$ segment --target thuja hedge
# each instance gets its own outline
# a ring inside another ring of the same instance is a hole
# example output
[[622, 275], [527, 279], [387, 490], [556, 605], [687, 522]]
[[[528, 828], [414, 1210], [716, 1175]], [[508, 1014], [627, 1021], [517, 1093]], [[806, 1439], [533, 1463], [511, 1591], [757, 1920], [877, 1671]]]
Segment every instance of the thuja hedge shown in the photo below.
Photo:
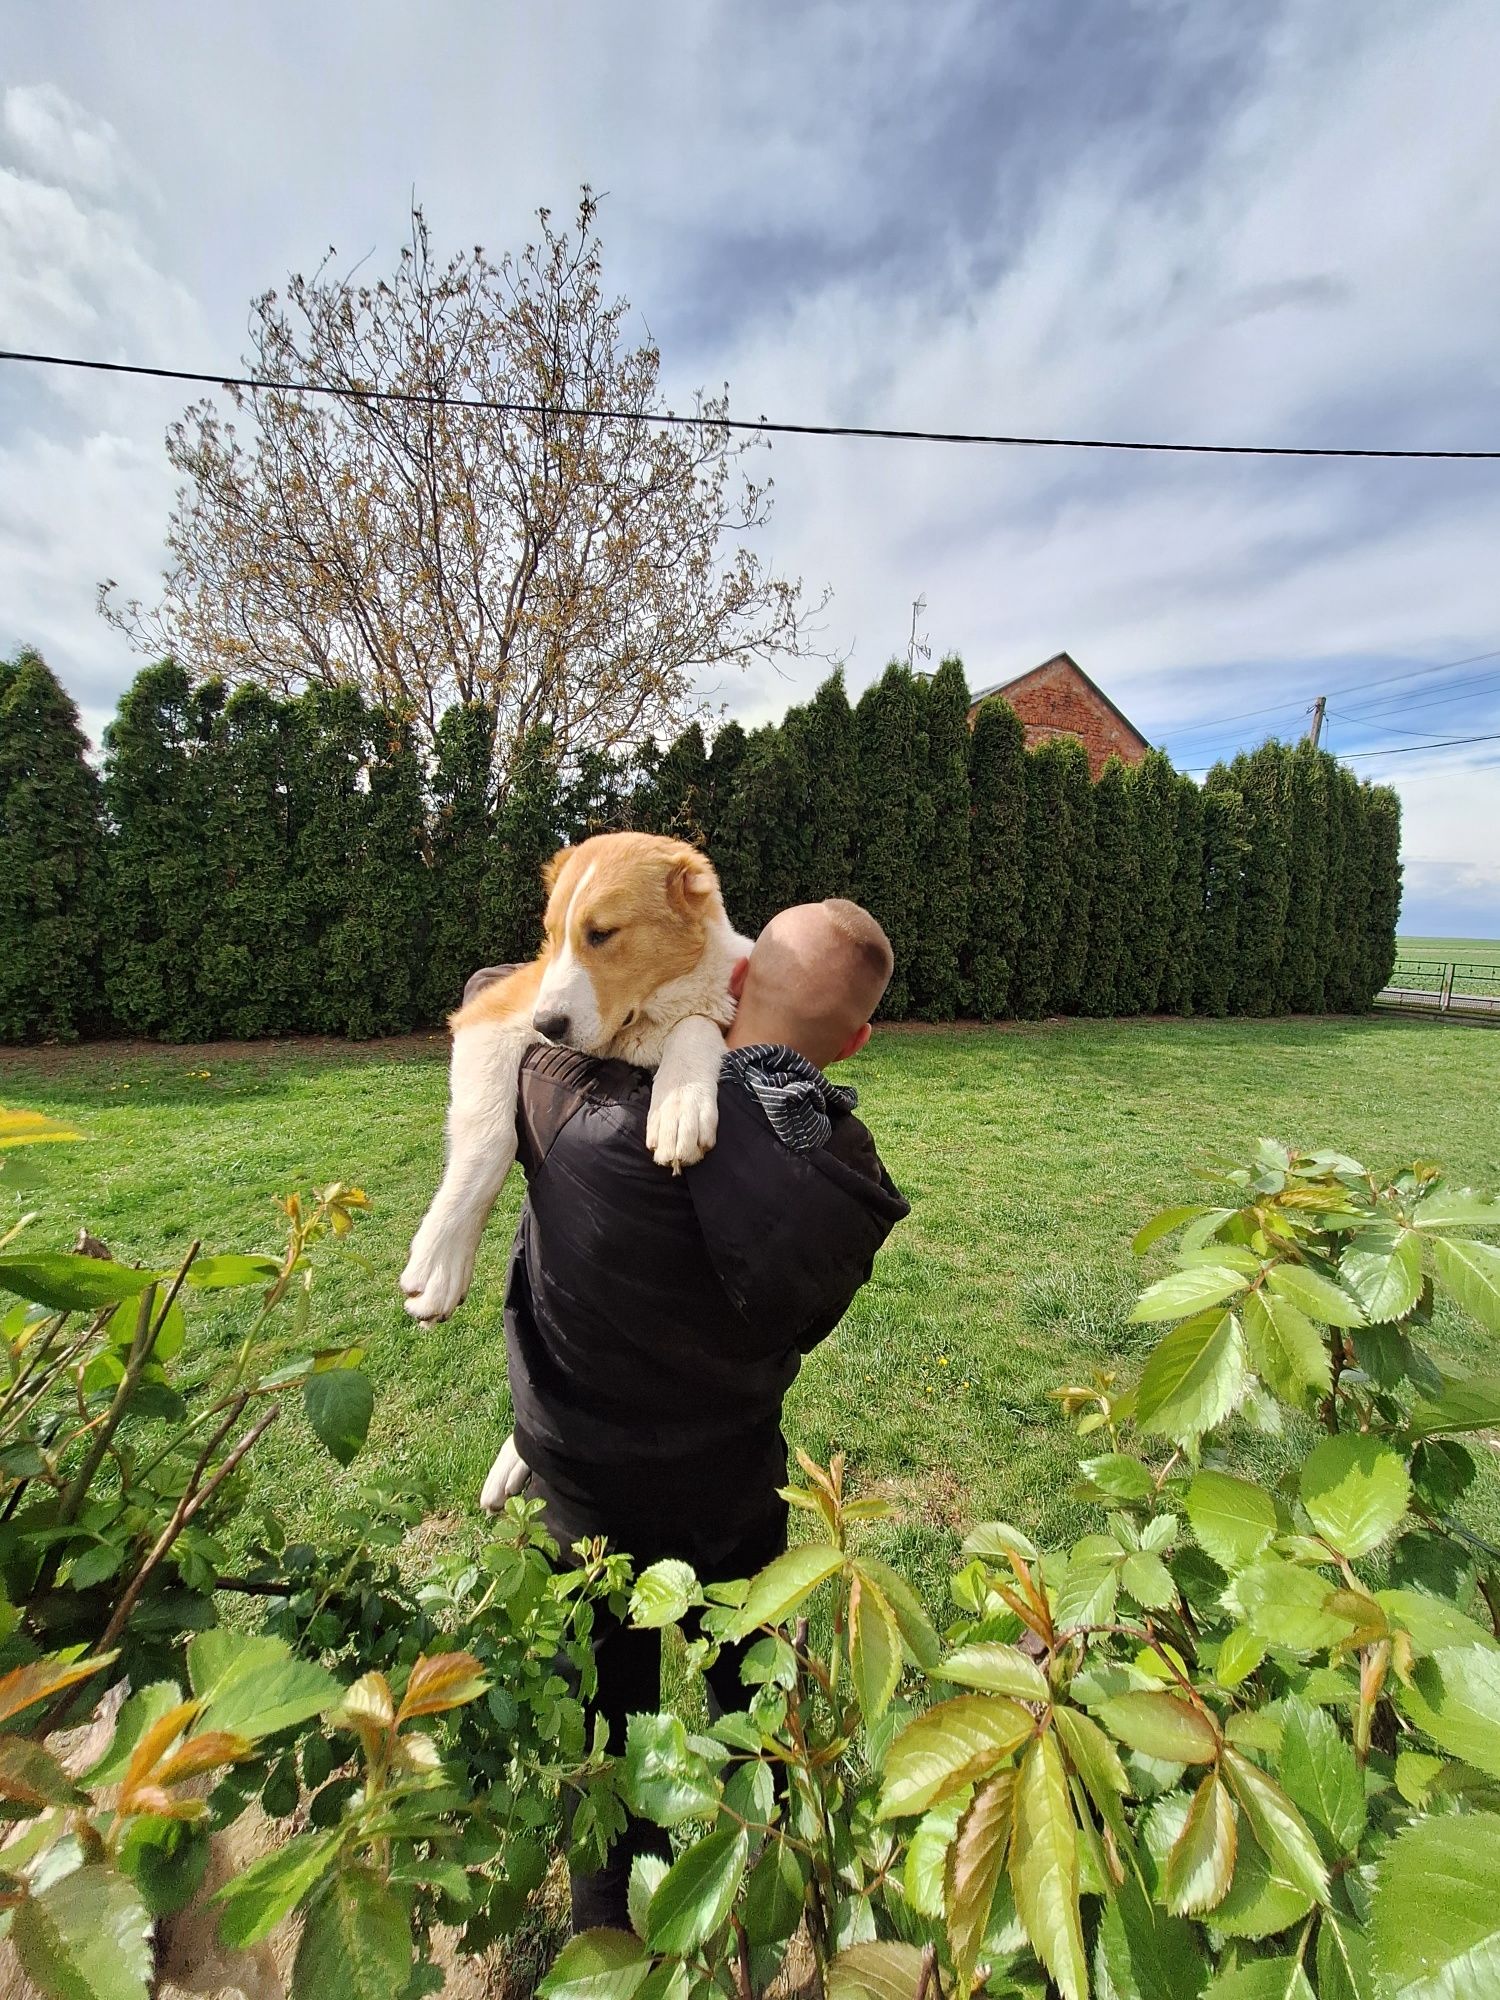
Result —
[[1391, 971], [1400, 893], [1399, 801], [1308, 746], [1271, 743], [1214, 769], [1201, 789], [1155, 751], [1135, 770], [1112, 762], [1092, 784], [1081, 747], [1057, 740], [1028, 753], [1015, 714], [992, 699], [968, 725], [969, 694], [957, 659], [926, 677], [896, 662], [851, 706], [838, 673], [775, 725], [689, 730], [627, 758], [589, 754], [561, 766], [544, 728], [504, 745], [485, 709], [454, 709], [442, 720], [435, 757], [423, 760], [406, 722], [342, 691], [289, 698], [196, 685], [170, 661], [144, 670], [121, 702], [96, 772], [73, 704], [35, 653], [0, 667], [0, 1041], [120, 1032], [179, 1041], [303, 1032], [371, 1036], [438, 1024], [477, 965], [527, 957], [540, 941], [540, 865], [559, 844], [627, 826], [702, 843], [717, 863], [731, 915], [750, 932], [788, 902], [849, 893], [877, 913], [896, 946], [897, 970], [884, 1010], [888, 1018], [1351, 1011], [1368, 1005]]

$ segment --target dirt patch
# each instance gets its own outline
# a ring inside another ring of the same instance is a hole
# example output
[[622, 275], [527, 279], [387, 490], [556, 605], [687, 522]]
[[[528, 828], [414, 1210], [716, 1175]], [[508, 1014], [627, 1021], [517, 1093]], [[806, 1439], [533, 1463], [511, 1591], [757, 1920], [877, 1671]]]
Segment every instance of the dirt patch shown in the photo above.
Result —
[[948, 1467], [936, 1466], [919, 1476], [887, 1476], [860, 1486], [860, 1497], [879, 1497], [895, 1507], [898, 1519], [958, 1534], [965, 1533], [972, 1520], [972, 1503], [958, 1477]]

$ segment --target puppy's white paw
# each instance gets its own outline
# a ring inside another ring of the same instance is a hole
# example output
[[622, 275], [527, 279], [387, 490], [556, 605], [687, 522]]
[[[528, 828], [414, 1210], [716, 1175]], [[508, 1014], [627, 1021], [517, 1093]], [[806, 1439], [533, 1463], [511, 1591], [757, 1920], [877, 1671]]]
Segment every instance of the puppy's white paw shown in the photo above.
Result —
[[493, 1516], [503, 1511], [507, 1499], [521, 1492], [530, 1477], [530, 1469], [520, 1457], [513, 1434], [506, 1439], [485, 1480], [480, 1497], [480, 1510]]
[[716, 1142], [718, 1116], [717, 1088], [687, 1082], [653, 1096], [648, 1116], [647, 1143], [657, 1163], [677, 1171], [702, 1159]]
[[405, 1298], [405, 1310], [411, 1317], [423, 1323], [448, 1319], [464, 1300], [473, 1277], [474, 1255], [435, 1236], [429, 1237], [425, 1225], [414, 1240], [409, 1260], [398, 1281]]

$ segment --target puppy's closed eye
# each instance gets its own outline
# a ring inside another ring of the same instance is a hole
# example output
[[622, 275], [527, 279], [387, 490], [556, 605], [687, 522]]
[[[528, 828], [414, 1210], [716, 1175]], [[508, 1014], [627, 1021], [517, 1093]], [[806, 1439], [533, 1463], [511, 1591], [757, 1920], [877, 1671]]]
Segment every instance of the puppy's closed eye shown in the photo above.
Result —
[[585, 933], [585, 942], [591, 948], [599, 948], [617, 935], [618, 927], [601, 928], [597, 927], [589, 927]]

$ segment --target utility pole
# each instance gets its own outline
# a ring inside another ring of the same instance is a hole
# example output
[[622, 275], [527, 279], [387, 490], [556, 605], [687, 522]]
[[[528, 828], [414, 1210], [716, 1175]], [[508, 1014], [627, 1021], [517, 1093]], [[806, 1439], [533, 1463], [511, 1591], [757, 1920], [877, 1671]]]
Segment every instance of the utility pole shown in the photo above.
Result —
[[1312, 711], [1312, 718], [1308, 735], [1308, 739], [1314, 749], [1318, 747], [1325, 715], [1326, 703], [1326, 696], [1321, 695], [1316, 698]]

